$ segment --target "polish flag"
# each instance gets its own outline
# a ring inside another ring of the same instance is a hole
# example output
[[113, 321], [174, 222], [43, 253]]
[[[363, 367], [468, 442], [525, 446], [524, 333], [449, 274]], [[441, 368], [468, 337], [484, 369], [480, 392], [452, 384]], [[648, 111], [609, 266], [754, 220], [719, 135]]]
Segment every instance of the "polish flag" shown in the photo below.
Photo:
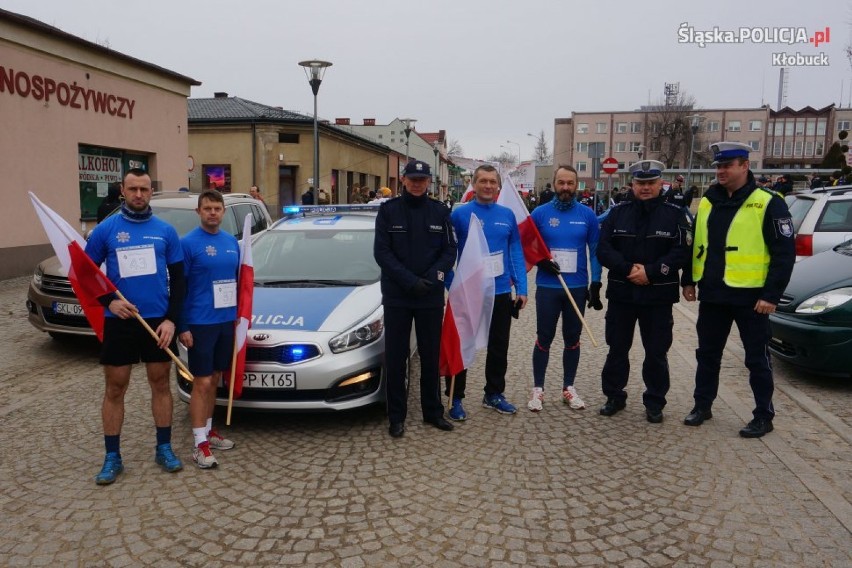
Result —
[[512, 210], [514, 214], [520, 233], [521, 242], [528, 272], [537, 262], [551, 258], [550, 251], [541, 236], [509, 175], [501, 171], [502, 187], [496, 202]]
[[99, 297], [116, 292], [116, 288], [85, 252], [83, 248], [85, 241], [81, 235], [54, 211], [40, 201], [33, 193], [28, 192], [32, 203], [63, 269], [67, 272], [72, 288], [80, 303], [84, 313], [99, 340], [103, 341], [104, 317], [104, 308], [98, 301]]
[[236, 360], [235, 367], [231, 375], [234, 383], [233, 388], [234, 397], [238, 398], [242, 395], [243, 377], [245, 368], [247, 345], [247, 333], [251, 322], [254, 279], [253, 263], [251, 247], [251, 225], [252, 215], [248, 214], [245, 219], [240, 246], [240, 261], [237, 304], [237, 317], [235, 331], [235, 340]]
[[469, 184], [461, 198], [460, 202], [465, 203], [471, 201], [475, 196], [475, 192], [471, 182]]
[[480, 222], [476, 215], [471, 215], [468, 237], [456, 267], [448, 295], [447, 307], [445, 311], [441, 339], [439, 367], [442, 376], [453, 376], [472, 365], [477, 351], [487, 346], [495, 293], [494, 277], [488, 275], [486, 268], [486, 260], [489, 255], [488, 245]]

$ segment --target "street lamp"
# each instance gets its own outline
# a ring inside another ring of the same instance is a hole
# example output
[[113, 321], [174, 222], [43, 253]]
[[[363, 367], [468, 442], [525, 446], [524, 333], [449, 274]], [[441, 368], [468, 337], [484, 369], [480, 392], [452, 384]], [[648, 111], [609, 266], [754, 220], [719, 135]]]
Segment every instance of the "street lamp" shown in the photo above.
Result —
[[510, 140], [505, 141], [510, 144], [514, 144], [517, 145], [518, 149], [518, 166], [520, 166], [521, 160], [521, 145], [518, 143]]
[[303, 67], [314, 96], [314, 122], [313, 126], [314, 134], [314, 177], [313, 184], [318, 196], [320, 191], [319, 182], [319, 145], [318, 130], [317, 99], [318, 91], [327, 68], [331, 66], [331, 62], [319, 60], [308, 60], [299, 62], [299, 65]]
[[416, 119], [406, 118], [400, 119], [405, 125], [404, 131], [406, 138], [406, 156], [405, 163], [407, 164], [409, 160], [409, 143], [410, 134], [413, 129], [412, 125], [416, 122]]
[[439, 144], [436, 140], [433, 145], [433, 150], [435, 158], [435, 173], [433, 177], [434, 181], [434, 192], [437, 198], [440, 199], [440, 185], [439, 162]]
[[695, 136], [700, 127], [701, 121], [705, 119], [705, 117], [701, 115], [691, 115], [684, 117], [690, 120], [690, 128], [692, 135], [690, 142], [690, 149], [688, 163], [688, 169], [686, 181], [686, 188], [691, 187], [691, 178], [693, 155]]
[[645, 146], [640, 144], [637, 149], [638, 159], [640, 161], [642, 161], [644, 154], [646, 149]]

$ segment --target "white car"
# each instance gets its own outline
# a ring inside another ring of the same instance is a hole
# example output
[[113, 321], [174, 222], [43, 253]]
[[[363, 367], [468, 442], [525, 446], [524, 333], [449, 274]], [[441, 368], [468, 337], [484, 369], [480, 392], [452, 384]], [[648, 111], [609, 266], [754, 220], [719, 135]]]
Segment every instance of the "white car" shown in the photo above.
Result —
[[852, 186], [838, 186], [819, 189], [807, 192], [788, 194], [785, 198], [793, 220], [795, 234], [796, 260], [798, 261], [831, 249], [838, 244], [852, 238]]
[[[300, 411], [345, 410], [384, 401], [384, 325], [380, 286], [380, 270], [372, 254], [378, 205], [293, 207], [284, 211], [287, 216], [253, 241], [252, 250], [255, 280], [252, 321], [248, 334], [247, 357], [242, 396], [234, 400], [234, 407], [273, 410]], [[186, 402], [190, 397], [192, 384], [177, 375], [179, 395]], [[227, 390], [222, 381], [217, 391], [217, 405], [227, 405]]]

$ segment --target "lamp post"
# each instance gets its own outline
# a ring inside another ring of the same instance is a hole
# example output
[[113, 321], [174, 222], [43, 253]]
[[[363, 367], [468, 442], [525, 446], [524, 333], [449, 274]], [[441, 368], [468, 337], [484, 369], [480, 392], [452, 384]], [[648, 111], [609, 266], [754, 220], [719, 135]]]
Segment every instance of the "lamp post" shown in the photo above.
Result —
[[691, 187], [691, 177], [695, 136], [700, 127], [701, 121], [705, 119], [705, 117], [701, 115], [691, 115], [684, 118], [691, 120], [690, 121], [690, 128], [692, 135], [690, 141], [690, 149], [688, 163], [688, 170], [686, 180], [686, 188]]
[[439, 144], [436, 140], [433, 145], [433, 150], [435, 158], [435, 175], [433, 176], [434, 182], [434, 192], [437, 198], [440, 199], [440, 181], [439, 158]]
[[404, 131], [406, 138], [406, 157], [405, 161], [406, 165], [409, 160], [410, 138], [410, 134], [413, 129], [412, 125], [416, 122], [416, 119], [406, 118], [400, 119], [405, 125]]
[[299, 65], [303, 67], [314, 96], [314, 122], [313, 126], [314, 142], [314, 169], [313, 184], [317, 195], [319, 195], [319, 146], [318, 129], [317, 98], [318, 92], [326, 69], [332, 65], [331, 62], [319, 60], [307, 60], [299, 62]]
[[510, 140], [505, 141], [510, 144], [514, 144], [517, 145], [518, 149], [518, 166], [520, 166], [521, 160], [521, 145], [518, 143]]

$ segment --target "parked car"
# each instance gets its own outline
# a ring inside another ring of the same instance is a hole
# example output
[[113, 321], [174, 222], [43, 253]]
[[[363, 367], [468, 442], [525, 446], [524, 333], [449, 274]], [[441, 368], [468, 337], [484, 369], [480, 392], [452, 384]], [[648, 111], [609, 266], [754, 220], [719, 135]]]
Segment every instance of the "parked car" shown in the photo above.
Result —
[[[55, 339], [66, 335], [95, 335], [92, 330], [72, 289], [65, 270], [61, 266], [57, 257], [53, 256], [38, 263], [29, 287], [26, 304], [30, 323], [39, 330], [47, 332]], [[181, 237], [200, 224], [196, 211], [198, 194], [186, 192], [164, 192], [153, 194], [151, 205], [154, 214], [174, 226]], [[250, 212], [253, 217], [252, 235], [259, 233], [273, 223], [265, 204], [251, 198], [248, 194], [224, 194], [226, 211], [220, 229], [241, 238], [244, 217]]]
[[797, 261], [830, 249], [835, 245], [852, 237], [852, 185], [816, 189], [812, 191], [789, 193], [785, 198], [793, 220]]
[[[301, 411], [329, 411], [350, 409], [382, 401], [384, 396], [384, 324], [380, 285], [380, 269], [373, 256], [375, 220], [379, 205], [352, 205], [348, 206], [310, 206], [285, 208], [285, 217], [253, 241], [252, 250], [255, 283], [251, 326], [247, 338], [247, 353], [242, 396], [234, 401], [234, 406], [255, 409]], [[192, 384], [176, 374], [179, 397], [189, 401]], [[217, 405], [227, 405], [228, 392], [221, 380], [217, 392]], [[186, 358], [186, 351], [181, 347], [181, 358]]]
[[847, 240], [829, 250], [805, 259], [795, 265], [792, 277], [774, 314], [770, 315], [772, 336], [769, 347], [774, 356], [817, 373], [852, 377], [852, 240]]

